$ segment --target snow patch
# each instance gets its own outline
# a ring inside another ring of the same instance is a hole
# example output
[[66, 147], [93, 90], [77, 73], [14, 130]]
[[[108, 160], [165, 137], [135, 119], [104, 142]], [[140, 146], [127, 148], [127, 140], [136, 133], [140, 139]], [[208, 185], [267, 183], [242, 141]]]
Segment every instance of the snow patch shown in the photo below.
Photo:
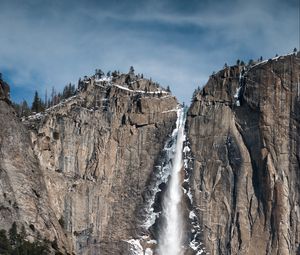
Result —
[[40, 113], [36, 113], [38, 114], [31, 115], [26, 118], [29, 120], [34, 120], [41, 119], [42, 118], [44, 114]]
[[111, 77], [103, 76], [103, 77], [99, 79], [95, 79], [95, 82], [111, 82], [112, 78]]
[[195, 219], [196, 217], [195, 213], [193, 212], [195, 211], [190, 211], [189, 216], [190, 219]]
[[147, 244], [157, 244], [157, 241], [155, 240], [151, 240], [147, 241]]
[[177, 112], [177, 109], [170, 109], [172, 110], [163, 111], [162, 113], [176, 112]]
[[143, 249], [141, 245], [139, 240], [133, 239], [129, 239], [131, 240], [126, 240], [124, 241], [128, 243], [132, 246], [130, 246], [130, 250], [132, 255], [144, 255]]
[[132, 90], [126, 87], [122, 86], [118, 84], [112, 83], [112, 85], [126, 91], [134, 93], [149, 94], [169, 94], [169, 92], [162, 90], [152, 91], [136, 90]]
[[191, 191], [190, 187], [187, 193], [187, 197], [188, 196], [191, 203], [192, 205], [193, 201], [193, 197]]
[[185, 146], [183, 150], [184, 153], [190, 152], [190, 150], [189, 146]]
[[234, 96], [235, 99], [239, 99], [240, 95], [241, 87], [238, 87], [236, 90], [236, 92]]
[[145, 253], [145, 255], [153, 255], [153, 253], [152, 249], [148, 248], [146, 248]]
[[[281, 55], [270, 59], [273, 60], [278, 61], [278, 60], [288, 56], [295, 55], [298, 53], [292, 52], [285, 55]], [[250, 67], [248, 71], [251, 69], [260, 65], [262, 65], [268, 62], [270, 60], [263, 60], [265, 61], [261, 61], [251, 66]]]

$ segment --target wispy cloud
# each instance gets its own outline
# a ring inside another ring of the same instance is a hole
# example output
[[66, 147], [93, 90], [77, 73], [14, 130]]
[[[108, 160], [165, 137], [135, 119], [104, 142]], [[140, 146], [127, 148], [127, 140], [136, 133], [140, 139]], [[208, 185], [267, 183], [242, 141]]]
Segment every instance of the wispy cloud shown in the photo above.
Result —
[[[52, 86], [60, 88], [70, 81], [76, 82], [79, 76], [93, 73], [94, 69], [99, 67], [107, 71], [117, 69], [126, 72], [130, 65], [134, 65], [137, 72], [142, 72], [165, 85], [169, 85], [181, 101], [189, 101], [194, 88], [199, 85], [203, 85], [212, 71], [220, 69], [225, 62], [233, 63], [238, 58], [246, 60], [261, 56], [270, 57], [277, 53], [282, 54], [290, 51], [298, 45], [299, 22], [297, 0], [285, 1], [274, 0], [258, 1], [227, 0], [219, 1], [181, 1], [177, 0], [169, 1], [85, 1], [30, 1], [2, 0], [0, 5], [0, 68], [8, 77], [16, 91], [15, 99], [27, 98], [31, 90], [37, 89], [41, 91]], [[22, 94], [26, 85], [27, 95]]]

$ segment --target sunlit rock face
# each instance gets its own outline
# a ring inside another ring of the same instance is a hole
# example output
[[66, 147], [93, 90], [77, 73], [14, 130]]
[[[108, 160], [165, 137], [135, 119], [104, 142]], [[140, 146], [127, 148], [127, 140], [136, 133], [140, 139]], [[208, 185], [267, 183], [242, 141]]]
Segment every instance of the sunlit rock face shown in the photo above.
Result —
[[178, 124], [180, 110], [176, 98], [153, 82], [131, 74], [109, 77], [92, 77], [84, 79], [77, 94], [42, 113], [18, 120], [10, 102], [8, 85], [0, 80], [0, 226], [8, 231], [14, 221], [19, 228], [24, 225], [27, 239], [45, 238], [57, 244], [56, 249], [65, 254], [91, 255], [95, 254], [149, 255], [182, 254], [186, 255], [215, 254], [299, 254], [299, 216], [300, 114], [300, 59], [294, 54], [262, 62], [252, 66], [238, 66], [228, 67], [211, 76], [206, 86], [194, 95], [185, 123]]
[[8, 85], [0, 81], [0, 177], [0, 229], [9, 230], [15, 221], [19, 230], [24, 227], [26, 232], [25, 236], [26, 240], [32, 241], [36, 238], [44, 238], [50, 241], [57, 240], [58, 247], [63, 253], [71, 249], [71, 243], [66, 237], [63, 230], [60, 225], [53, 209], [47, 193], [43, 172], [40, 167], [39, 162], [35, 155], [28, 130], [22, 124], [15, 112], [9, 100], [9, 89]]
[[62, 219], [67, 236], [73, 241], [73, 251], [77, 254], [126, 254], [129, 245], [125, 241], [136, 237], [140, 215], [138, 215], [139, 208], [143, 201], [143, 193], [165, 142], [175, 126], [177, 117], [176, 112], [177, 102], [175, 98], [150, 81], [137, 78], [129, 84], [124, 74], [113, 79], [97, 79], [93, 77], [84, 81], [84, 87], [78, 95], [50, 109], [44, 114], [30, 117], [23, 122], [31, 129], [31, 137], [35, 153], [39, 160], [44, 177], [49, 198], [57, 219]]
[[189, 110], [187, 122], [189, 138], [194, 159], [194, 170], [191, 183], [198, 216], [204, 229], [203, 234], [203, 241], [210, 254], [299, 254], [299, 217], [300, 115], [300, 59], [295, 54], [286, 56], [266, 61], [245, 69], [240, 66], [229, 67], [211, 76], [206, 86], [195, 97]]

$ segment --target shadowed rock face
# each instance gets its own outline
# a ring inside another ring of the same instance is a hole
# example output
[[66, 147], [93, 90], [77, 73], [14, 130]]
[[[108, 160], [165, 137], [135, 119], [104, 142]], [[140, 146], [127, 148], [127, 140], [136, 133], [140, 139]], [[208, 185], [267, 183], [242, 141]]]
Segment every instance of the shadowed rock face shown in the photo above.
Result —
[[[299, 82], [300, 68], [300, 59], [294, 55], [289, 55], [275, 60], [270, 60], [246, 70], [243, 76], [238, 76], [242, 72], [241, 67], [233, 67], [227, 68], [210, 77], [208, 82], [201, 92], [197, 94], [189, 110], [187, 122], [188, 134], [194, 156], [194, 172], [192, 182], [195, 204], [199, 218], [204, 229], [204, 235], [203, 240], [210, 254], [299, 254], [299, 226], [300, 217], [299, 213], [300, 133], [300, 86]], [[241, 87], [239, 98], [241, 106], [237, 106], [235, 96], [238, 87]]]
[[65, 231], [73, 243], [75, 254], [125, 254], [129, 246], [125, 241], [136, 237], [139, 206], [143, 204], [142, 194], [146, 187], [149, 179], [166, 140], [172, 132], [177, 118], [176, 113], [177, 102], [175, 98], [167, 93], [153, 93], [161, 89], [146, 80], [140, 80], [126, 85], [123, 76], [113, 79], [114, 87], [103, 81], [96, 81], [93, 77], [85, 82], [85, 89], [74, 98], [49, 110], [44, 115], [31, 118], [23, 122], [31, 129], [31, 135], [35, 153], [39, 159], [50, 201], [57, 219], [63, 219]]

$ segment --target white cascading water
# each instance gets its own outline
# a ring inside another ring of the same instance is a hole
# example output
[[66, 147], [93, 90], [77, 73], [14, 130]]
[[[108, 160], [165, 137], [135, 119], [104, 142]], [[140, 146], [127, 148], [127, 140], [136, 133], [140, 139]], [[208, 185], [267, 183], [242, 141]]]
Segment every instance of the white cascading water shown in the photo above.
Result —
[[183, 254], [182, 246], [183, 224], [180, 205], [181, 203], [182, 192], [181, 181], [181, 177], [180, 172], [183, 166], [182, 151], [183, 147], [183, 143], [185, 139], [184, 129], [185, 121], [185, 112], [183, 108], [182, 108], [177, 111], [178, 116], [177, 120], [175, 132], [177, 132], [177, 136], [176, 143], [172, 165], [171, 176], [168, 186], [163, 198], [162, 212], [164, 221], [163, 226], [160, 232], [159, 236], [158, 249], [159, 255], [179, 255]]

